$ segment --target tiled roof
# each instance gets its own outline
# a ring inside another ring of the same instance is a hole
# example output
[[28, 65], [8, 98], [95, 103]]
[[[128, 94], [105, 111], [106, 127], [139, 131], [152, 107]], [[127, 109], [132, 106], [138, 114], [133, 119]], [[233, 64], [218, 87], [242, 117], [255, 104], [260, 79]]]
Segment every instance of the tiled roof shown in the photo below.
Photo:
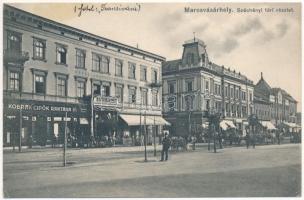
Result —
[[271, 88], [267, 82], [262, 78], [264, 77], [261, 77], [261, 78], [257, 84], [256, 84], [254, 89], [255, 91], [264, 93], [268, 95], [271, 93]]

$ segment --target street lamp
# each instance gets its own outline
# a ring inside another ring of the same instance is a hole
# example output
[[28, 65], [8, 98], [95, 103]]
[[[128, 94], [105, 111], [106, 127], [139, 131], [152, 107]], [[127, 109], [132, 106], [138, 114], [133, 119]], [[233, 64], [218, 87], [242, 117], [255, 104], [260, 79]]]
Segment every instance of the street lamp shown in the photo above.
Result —
[[[153, 136], [154, 150], [154, 156], [156, 156], [156, 131], [155, 118], [155, 114], [154, 117], [154, 125]], [[163, 85], [160, 83], [154, 82], [148, 85], [152, 88], [157, 88], [157, 89], [161, 87]]]

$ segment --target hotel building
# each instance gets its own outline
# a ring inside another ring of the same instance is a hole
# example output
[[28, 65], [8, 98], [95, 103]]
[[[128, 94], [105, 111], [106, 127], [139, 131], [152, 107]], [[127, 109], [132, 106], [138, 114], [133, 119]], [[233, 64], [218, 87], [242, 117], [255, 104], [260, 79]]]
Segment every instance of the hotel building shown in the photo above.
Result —
[[223, 119], [222, 129], [226, 129], [229, 127], [243, 129], [244, 125], [248, 124], [247, 119], [249, 115], [253, 113], [253, 93], [254, 87], [253, 82], [243, 75], [229, 68], [212, 63], [208, 56], [205, 43], [198, 39], [194, 39], [187, 41], [183, 44], [183, 53], [181, 59], [164, 62], [162, 70], [163, 82], [163, 117], [172, 124], [171, 131], [177, 135], [185, 136], [189, 134], [200, 133], [202, 128], [207, 124], [209, 113], [220, 113]]
[[161, 102], [162, 89], [159, 84], [161, 80], [161, 65], [165, 58], [161, 56], [62, 24], [4, 4], [3, 15], [3, 103], [4, 129], [3, 146], [10, 146], [18, 143], [21, 137], [23, 146], [29, 143], [44, 145], [49, 143], [55, 137], [62, 141], [66, 122], [68, 136], [72, 136], [83, 143], [93, 136], [97, 138], [103, 136], [116, 137], [116, 143], [124, 143], [135, 144], [136, 138], [140, 138], [140, 124], [144, 125], [150, 139], [153, 132], [157, 134], [161, 130], [160, 126], [168, 123], [161, 117], [162, 113]]

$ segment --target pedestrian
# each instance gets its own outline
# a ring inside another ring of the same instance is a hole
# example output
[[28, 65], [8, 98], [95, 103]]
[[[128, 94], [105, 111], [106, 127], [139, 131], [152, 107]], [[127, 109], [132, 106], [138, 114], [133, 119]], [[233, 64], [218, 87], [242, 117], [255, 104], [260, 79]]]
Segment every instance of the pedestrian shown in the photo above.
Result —
[[276, 133], [277, 141], [277, 142], [279, 146], [281, 142], [280, 139], [280, 132], [278, 130]]
[[192, 150], [195, 150], [195, 146], [196, 142], [197, 141], [196, 136], [192, 136], [191, 138], [192, 144]]
[[249, 147], [250, 137], [248, 132], [246, 132], [246, 137], [245, 135], [246, 141], [247, 150]]
[[55, 148], [57, 143], [57, 138], [55, 134], [53, 134], [52, 143], [52, 148]]
[[170, 147], [171, 143], [170, 139], [169, 138], [167, 133], [166, 133], [163, 139], [162, 143], [163, 147], [162, 145], [161, 160], [159, 161], [164, 161], [164, 153], [165, 155], [165, 159], [167, 162], [168, 158], [168, 151]]

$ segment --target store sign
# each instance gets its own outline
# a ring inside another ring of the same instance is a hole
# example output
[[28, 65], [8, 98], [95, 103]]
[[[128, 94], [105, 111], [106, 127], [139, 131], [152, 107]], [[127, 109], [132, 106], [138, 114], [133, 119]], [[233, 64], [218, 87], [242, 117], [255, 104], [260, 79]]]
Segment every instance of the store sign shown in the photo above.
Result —
[[167, 99], [167, 103], [164, 105], [166, 105], [168, 110], [171, 111], [175, 111], [177, 107], [177, 101], [175, 96], [168, 96]]
[[33, 111], [42, 111], [59, 112], [77, 112], [77, 108], [76, 107], [64, 106], [47, 105], [43, 105], [27, 104], [8, 103], [7, 106], [8, 109], [15, 110]]
[[105, 106], [117, 106], [118, 104], [118, 98], [116, 97], [108, 97], [96, 96], [93, 101], [94, 103], [94, 105]]

